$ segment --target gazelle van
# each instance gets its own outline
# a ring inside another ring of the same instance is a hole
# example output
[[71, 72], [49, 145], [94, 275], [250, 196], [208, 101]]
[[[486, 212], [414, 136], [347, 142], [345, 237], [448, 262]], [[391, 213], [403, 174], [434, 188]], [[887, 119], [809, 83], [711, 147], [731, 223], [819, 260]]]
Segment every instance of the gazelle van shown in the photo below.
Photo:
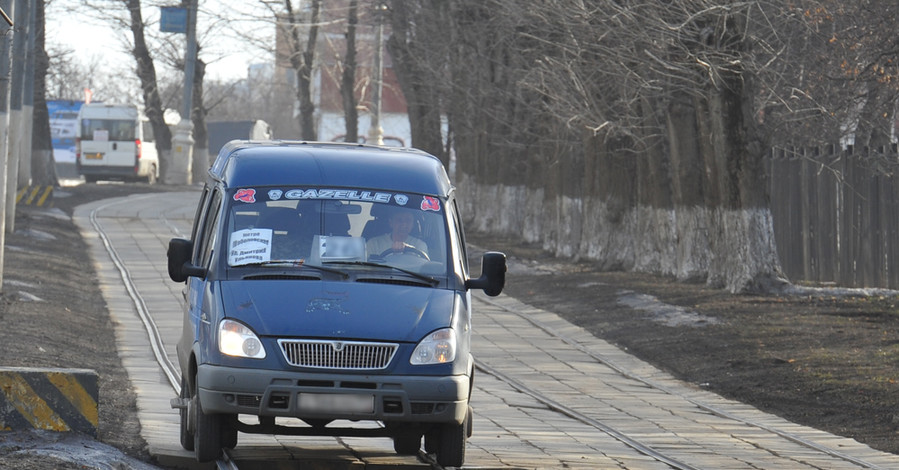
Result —
[[[473, 378], [471, 291], [477, 288], [494, 297], [503, 290], [507, 261], [501, 252], [484, 253], [481, 277], [471, 278], [456, 194], [439, 159], [418, 150], [331, 143], [232, 141], [220, 151], [202, 191], [190, 239], [172, 239], [167, 252], [170, 279], [185, 284], [184, 326], [177, 348], [182, 380], [180, 395], [171, 404], [181, 412], [181, 446], [196, 453], [198, 461], [210, 461], [237, 444], [238, 432], [326, 436], [392, 437], [396, 453], [416, 456], [422, 447], [444, 466], [462, 466], [467, 438], [471, 435]], [[381, 423], [376, 426], [352, 426], [356, 421]]]
[[78, 135], [76, 141], [76, 170], [90, 183], [99, 180], [128, 180], [145, 181], [151, 184], [157, 181], [159, 163], [152, 126], [137, 106], [132, 104], [113, 104], [92, 103], [81, 106], [78, 117]]

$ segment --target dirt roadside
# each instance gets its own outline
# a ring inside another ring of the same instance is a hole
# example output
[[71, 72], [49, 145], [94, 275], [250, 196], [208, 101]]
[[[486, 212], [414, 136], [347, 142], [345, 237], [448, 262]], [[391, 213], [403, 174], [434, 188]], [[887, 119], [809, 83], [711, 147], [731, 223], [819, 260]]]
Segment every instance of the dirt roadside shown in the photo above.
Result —
[[651, 275], [617, 272], [601, 272], [591, 263], [575, 263], [554, 259], [538, 247], [469, 233], [469, 243], [508, 254], [510, 268], [504, 293], [536, 307], [555, 312], [579, 326], [687, 382], [799, 423], [858, 440], [880, 451], [899, 453], [899, 311], [899, 292], [876, 291], [876, 295], [864, 295], [856, 290], [807, 288], [807, 295], [738, 295]]
[[[538, 248], [469, 232], [469, 241], [477, 246], [506, 252], [511, 263], [505, 292], [539, 308], [551, 310], [607, 340], [689, 382], [799, 423], [853, 438], [884, 451], [899, 453], [899, 411], [897, 360], [899, 356], [899, 298], [887, 295], [847, 297], [828, 294], [796, 296], [736, 296], [717, 290], [648, 275], [599, 272], [591, 263], [575, 263], [554, 259]], [[178, 187], [108, 184], [67, 187], [55, 192], [54, 209], [19, 209], [14, 234], [7, 234], [0, 310], [0, 366], [70, 367], [95, 369], [100, 375], [100, 443], [109, 446], [108, 458], [133, 462], [150, 462], [139, 433], [134, 395], [116, 352], [114, 328], [98, 288], [95, 271], [86, 246], [70, 218], [73, 208], [86, 202], [140, 192], [182, 190]], [[29, 434], [0, 432], [0, 468], [85, 468], [82, 463], [48, 454]]]
[[0, 468], [32, 469], [143, 468], [151, 459], [141, 438], [134, 391], [117, 353], [114, 328], [98, 285], [96, 272], [86, 244], [71, 219], [73, 207], [92, 201], [142, 192], [184, 189], [160, 186], [112, 184], [95, 184], [55, 189], [52, 209], [21, 206], [17, 209], [14, 232], [6, 235], [3, 265], [3, 290], [0, 298], [0, 367], [53, 367], [94, 369], [99, 375], [99, 429], [97, 442], [85, 436], [40, 432], [0, 432]]

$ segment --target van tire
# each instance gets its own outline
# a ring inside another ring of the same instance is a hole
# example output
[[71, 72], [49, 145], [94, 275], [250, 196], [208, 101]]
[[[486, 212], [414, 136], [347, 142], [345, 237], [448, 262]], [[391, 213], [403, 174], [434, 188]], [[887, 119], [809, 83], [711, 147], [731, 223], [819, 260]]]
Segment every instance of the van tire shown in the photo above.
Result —
[[218, 458], [222, 452], [222, 428], [224, 424], [223, 415], [217, 414], [207, 414], [203, 412], [202, 407], [198, 394], [198, 390], [194, 389], [191, 395], [191, 405], [194, 410], [192, 414], [195, 420], [194, 431], [194, 449], [197, 461], [202, 463], [212, 461]]
[[421, 448], [422, 440], [422, 434], [414, 432], [403, 433], [393, 436], [394, 451], [399, 455], [418, 455]]
[[468, 429], [471, 417], [468, 413], [463, 423], [459, 424], [453, 423], [444, 424], [440, 426], [439, 439], [437, 445], [436, 457], [438, 464], [444, 467], [461, 467], [464, 463]]
[[95, 183], [97, 182], [99, 178], [97, 176], [93, 175], [84, 175], [85, 182], [88, 183]]
[[223, 419], [222, 437], [221, 438], [223, 448], [230, 449], [234, 449], [238, 443], [238, 428], [237, 430], [238, 419], [238, 415], [225, 415]]
[[[183, 448], [188, 451], [194, 451], [194, 436], [190, 429], [190, 423], [191, 417], [189, 408], [183, 408], [179, 410], [180, 414], [180, 442]], [[186, 379], [182, 378], [180, 398], [190, 398], [190, 394], [189, 385]]]

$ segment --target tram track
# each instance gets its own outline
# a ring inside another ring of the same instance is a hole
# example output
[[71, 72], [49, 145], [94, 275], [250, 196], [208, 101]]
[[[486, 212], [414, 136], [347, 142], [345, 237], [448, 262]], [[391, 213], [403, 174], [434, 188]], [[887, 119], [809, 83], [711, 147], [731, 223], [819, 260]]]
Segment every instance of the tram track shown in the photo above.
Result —
[[[133, 280], [133, 277], [112, 243], [106, 231], [98, 220], [100, 212], [114, 205], [125, 201], [112, 201], [95, 208], [90, 212], [89, 220], [93, 228], [100, 238], [104, 248], [114, 265], [145, 329], [156, 362], [162, 372], [166, 377], [176, 396], [180, 396], [181, 390], [181, 380], [180, 371], [168, 357], [162, 337], [145, 301]], [[221, 458], [215, 460], [214, 465], [217, 470], [240, 470], [231, 453], [231, 449], [223, 448]], [[430, 465], [432, 469], [439, 470], [443, 469], [433, 457], [420, 450], [418, 458], [421, 462]], [[184, 236], [180, 229], [162, 213], [161, 220], [174, 236]], [[130, 198], [129, 201], [153, 197], [152, 194]]]
[[[587, 348], [574, 339], [537, 320], [490, 299], [477, 296], [476, 300], [517, 316], [545, 333], [554, 337], [613, 370], [625, 378], [639, 382], [648, 387], [680, 398], [702, 410], [716, 416], [735, 421], [776, 435], [793, 443], [867, 469], [883, 469], [883, 467], [821, 445], [796, 435], [759, 422], [753, 421], [729, 412], [720, 408], [709, 405], [654, 381], [638, 375], [617, 364], [613, 360]], [[479, 361], [475, 367], [482, 372], [489, 374], [537, 400], [551, 409], [606, 433], [638, 451], [678, 469], [695, 469], [696, 467], [671, 458], [659, 451], [619, 431], [562, 404], [533, 388], [526, 385]]]
[[[586, 347], [575, 339], [564, 334], [539, 320], [512, 309], [496, 301], [477, 296], [474, 300], [515, 315], [546, 334], [554, 337], [596, 361], [610, 368], [623, 377], [664, 393], [675, 395], [705, 412], [771, 433], [800, 446], [855, 465], [861, 468], [875, 469], [884, 468], [865, 460], [816, 443], [802, 437], [760, 422], [756, 422], [717, 407], [707, 404], [655, 381], [641, 376], [617, 364], [614, 360]], [[699, 468], [670, 455], [624, 432], [574, 409], [485, 362], [480, 360], [476, 362], [477, 371], [491, 376], [512, 388], [533, 398], [554, 412], [559, 413], [608, 435], [644, 455], [673, 468], [686, 470]], [[90, 221], [115, 267], [145, 329], [156, 361], [177, 397], [180, 392], [180, 372], [168, 357], [162, 338], [154, 320], [129, 271], [99, 220], [101, 212], [124, 201], [111, 201], [90, 211]], [[221, 457], [216, 463], [216, 468], [234, 470], [239, 468], [226, 448]], [[183, 236], [179, 228], [162, 214], [159, 219], [176, 236]], [[421, 451], [418, 459], [436, 469], [442, 468], [429, 456]], [[129, 202], [154, 196], [146, 195], [130, 198]]]

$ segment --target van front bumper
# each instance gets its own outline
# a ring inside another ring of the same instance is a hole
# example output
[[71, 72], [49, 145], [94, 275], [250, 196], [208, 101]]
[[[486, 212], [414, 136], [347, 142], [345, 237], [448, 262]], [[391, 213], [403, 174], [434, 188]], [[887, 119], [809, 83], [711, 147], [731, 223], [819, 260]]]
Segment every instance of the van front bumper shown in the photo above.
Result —
[[467, 375], [445, 376], [406, 376], [358, 375], [331, 373], [308, 373], [199, 365], [197, 379], [202, 410], [207, 413], [248, 414], [263, 416], [327, 419], [374, 420], [389, 422], [443, 423], [462, 423], [468, 410], [470, 379]]

